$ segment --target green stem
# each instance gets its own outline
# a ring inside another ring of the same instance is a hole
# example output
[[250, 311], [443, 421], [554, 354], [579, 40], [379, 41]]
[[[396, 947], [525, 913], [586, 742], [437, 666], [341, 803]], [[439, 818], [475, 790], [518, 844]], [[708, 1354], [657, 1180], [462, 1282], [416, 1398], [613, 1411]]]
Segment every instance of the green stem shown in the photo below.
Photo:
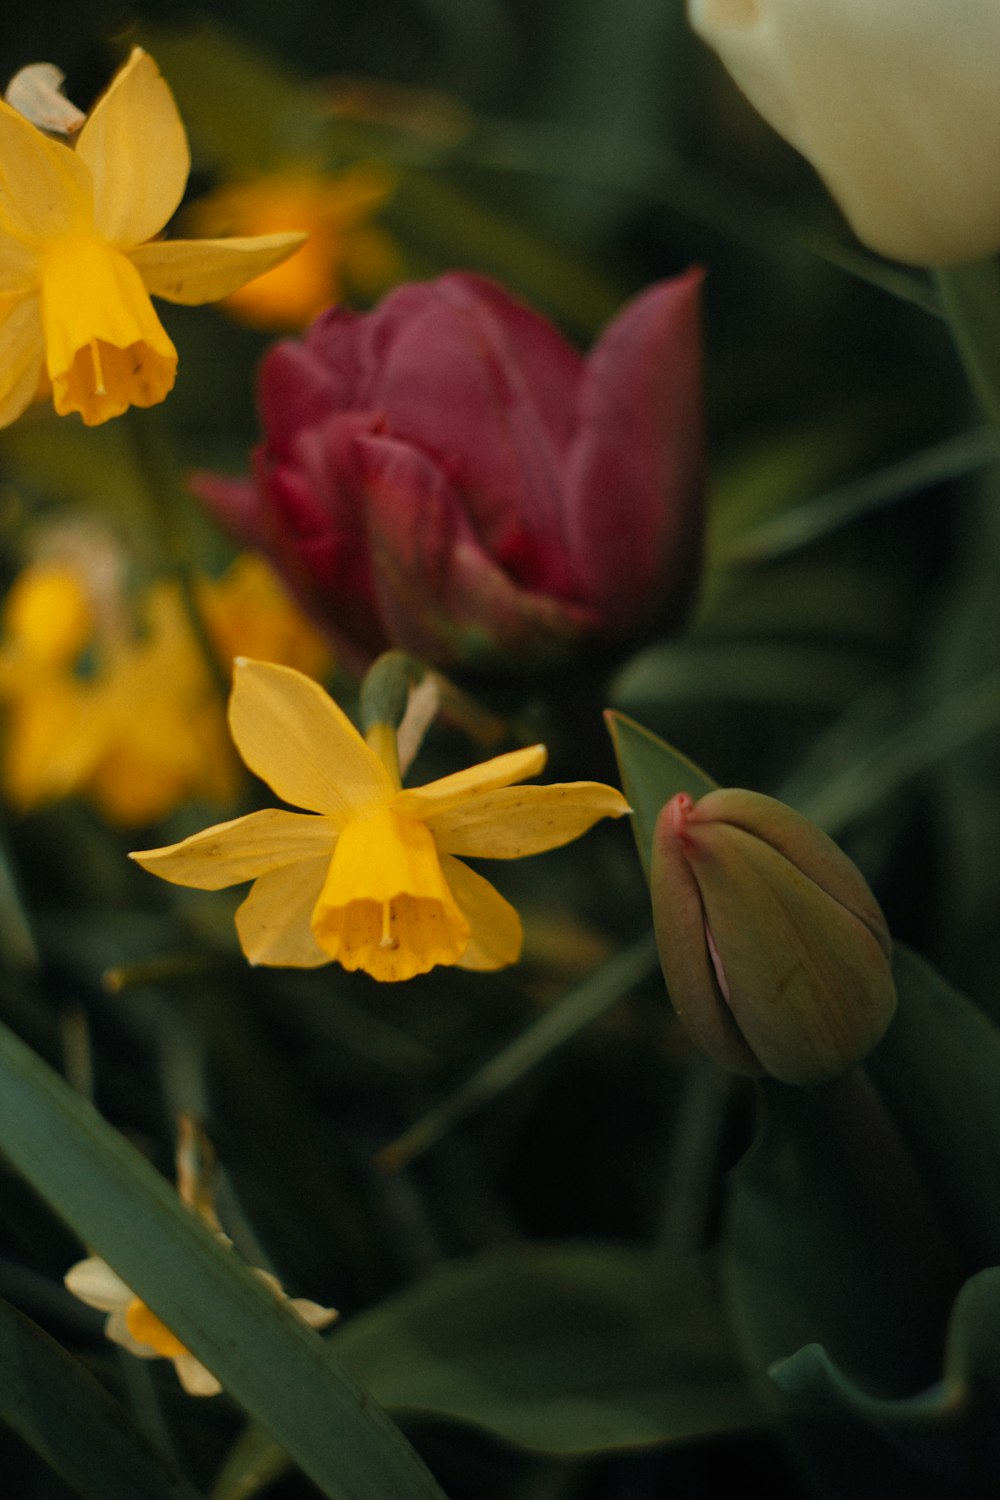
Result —
[[220, 659], [207, 628], [197, 596], [196, 572], [186, 528], [182, 519], [187, 502], [180, 479], [179, 468], [157, 413], [130, 408], [122, 420], [131, 443], [133, 457], [147, 497], [150, 517], [158, 537], [163, 561], [176, 579], [191, 630], [211, 678], [224, 702], [228, 699], [230, 688], [229, 669]]
[[378, 1153], [377, 1164], [385, 1171], [397, 1171], [435, 1143], [465, 1117], [506, 1090], [551, 1053], [596, 1020], [656, 970], [659, 960], [653, 935], [647, 935], [617, 954], [492, 1058], [451, 1095]]
[[937, 270], [934, 275], [938, 296], [971, 387], [1000, 439], [1000, 258], [993, 258], [960, 266]]

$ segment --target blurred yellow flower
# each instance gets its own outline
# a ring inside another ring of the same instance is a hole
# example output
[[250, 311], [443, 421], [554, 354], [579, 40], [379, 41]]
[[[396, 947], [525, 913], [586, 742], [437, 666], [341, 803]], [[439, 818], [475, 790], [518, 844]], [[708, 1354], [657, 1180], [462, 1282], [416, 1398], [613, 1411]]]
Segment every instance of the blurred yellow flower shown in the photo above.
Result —
[[[219, 1381], [170, 1331], [156, 1315], [101, 1258], [94, 1256], [82, 1260], [69, 1269], [64, 1278], [67, 1289], [87, 1305], [108, 1314], [104, 1329], [106, 1337], [136, 1356], [144, 1359], [167, 1358], [173, 1362], [179, 1380], [186, 1393], [196, 1396], [213, 1396], [222, 1389]], [[337, 1311], [304, 1298], [288, 1298], [276, 1277], [258, 1268], [251, 1268], [255, 1276], [263, 1282], [278, 1300], [285, 1301], [308, 1326], [319, 1329], [329, 1326], [337, 1317]]]
[[[177, 583], [168, 580], [151, 585], [140, 602], [141, 629], [137, 630], [121, 591], [95, 587], [84, 570], [65, 560], [31, 564], [17, 579], [4, 605], [0, 649], [0, 699], [6, 708], [2, 774], [5, 796], [22, 811], [74, 793], [89, 796], [111, 822], [131, 827], [155, 821], [189, 798], [202, 797], [224, 804], [235, 799], [242, 776], [228, 736], [218, 693], [193, 635]], [[281, 659], [321, 673], [330, 663], [325, 643], [286, 596], [263, 560], [249, 556], [239, 559], [220, 580], [199, 579], [197, 591], [207, 630], [223, 663], [245, 649], [267, 649]]]
[[295, 234], [213, 241], [166, 241], [156, 238], [181, 201], [191, 167], [186, 137], [174, 100], [153, 59], [137, 47], [92, 111], [71, 145], [51, 139], [10, 105], [0, 100], [0, 427], [17, 419], [48, 379], [57, 413], [78, 412], [90, 426], [121, 414], [129, 405], [148, 406], [163, 400], [174, 384], [178, 355], [150, 302], [150, 294], [188, 305], [219, 299], [291, 254], [303, 241]]
[[[93, 1255], [73, 1265], [63, 1278], [68, 1290], [86, 1304], [108, 1314], [103, 1331], [109, 1339], [142, 1359], [162, 1357], [172, 1360], [181, 1385], [190, 1395], [211, 1396], [222, 1390], [218, 1380], [163, 1323], [102, 1258]], [[181, 1201], [215, 1232], [218, 1239], [228, 1247], [230, 1243], [216, 1217], [211, 1177], [214, 1167], [214, 1153], [199, 1126], [189, 1116], [180, 1117], [176, 1178]], [[278, 1300], [285, 1301], [308, 1326], [321, 1330], [337, 1319], [337, 1311], [303, 1298], [288, 1298], [276, 1276], [252, 1266], [251, 1271]]]
[[576, 838], [604, 816], [618, 817], [630, 810], [619, 791], [592, 781], [527, 787], [514, 785], [541, 772], [547, 756], [543, 745], [514, 751], [432, 783], [403, 791], [396, 766], [394, 735], [376, 725], [369, 746], [335, 702], [315, 682], [288, 667], [243, 659], [236, 661], [229, 714], [232, 736], [246, 764], [284, 800], [314, 815], [270, 808], [208, 829], [177, 844], [131, 855], [146, 869], [177, 884], [213, 890], [253, 879], [254, 886], [235, 916], [243, 952], [252, 963], [312, 968], [333, 960], [383, 981], [405, 980], [441, 964], [481, 970], [499, 969], [517, 960], [523, 939], [520, 918], [494, 887], [455, 856], [510, 859], [553, 849]]
[[369, 299], [377, 296], [402, 274], [401, 258], [390, 236], [369, 221], [391, 195], [396, 181], [388, 170], [375, 164], [361, 164], [338, 173], [321, 173], [293, 167], [245, 182], [223, 186], [193, 206], [185, 221], [198, 234], [227, 235], [257, 235], [292, 229], [307, 231], [309, 237], [299, 254], [227, 296], [223, 305], [240, 320], [260, 328], [301, 328], [329, 304], [341, 300], [346, 285]]

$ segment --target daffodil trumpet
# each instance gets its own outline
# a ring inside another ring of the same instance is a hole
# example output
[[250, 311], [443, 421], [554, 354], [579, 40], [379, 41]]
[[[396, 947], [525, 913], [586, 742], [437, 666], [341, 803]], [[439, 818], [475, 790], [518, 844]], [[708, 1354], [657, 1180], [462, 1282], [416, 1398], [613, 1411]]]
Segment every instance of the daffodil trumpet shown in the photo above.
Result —
[[133, 406], [150, 406], [163, 400], [174, 385], [178, 356], [152, 305], [150, 294], [187, 306], [220, 299], [286, 258], [303, 243], [304, 235], [288, 233], [214, 240], [164, 240], [158, 236], [181, 202], [191, 166], [186, 134], [172, 96], [152, 57], [136, 47], [69, 144], [52, 139], [16, 109], [0, 100], [0, 427], [13, 422], [48, 382], [58, 414], [78, 412], [87, 425], [99, 424]]
[[336, 703], [312, 680], [290, 668], [241, 658], [236, 664], [228, 717], [234, 741], [246, 764], [285, 801], [310, 813], [271, 808], [213, 827], [173, 845], [131, 855], [144, 868], [177, 884], [215, 890], [252, 879], [255, 884], [235, 915], [240, 944], [250, 963], [310, 968], [336, 960], [347, 970], [363, 970], [378, 981], [402, 981], [441, 965], [492, 971], [516, 962], [523, 943], [518, 913], [488, 881], [464, 863], [464, 857], [510, 859], [550, 850], [573, 840], [604, 816], [618, 817], [630, 810], [620, 792], [601, 783], [581, 782], [533, 786], [518, 784], [542, 771], [547, 755], [542, 745], [512, 751], [420, 787], [403, 789], [392, 754], [381, 754], [383, 735], [369, 745]]

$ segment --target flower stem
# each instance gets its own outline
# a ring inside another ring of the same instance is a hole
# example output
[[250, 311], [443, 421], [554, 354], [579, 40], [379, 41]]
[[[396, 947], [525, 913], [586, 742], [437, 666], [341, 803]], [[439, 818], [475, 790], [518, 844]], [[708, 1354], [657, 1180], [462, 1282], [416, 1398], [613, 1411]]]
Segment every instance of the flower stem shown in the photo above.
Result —
[[228, 699], [230, 688], [229, 674], [210, 637], [197, 596], [196, 573], [186, 528], [182, 519], [186, 498], [180, 479], [178, 465], [158, 414], [129, 407], [122, 420], [130, 441], [135, 464], [143, 483], [150, 519], [157, 536], [163, 561], [176, 579], [192, 634], [213, 682], [224, 702]]
[[938, 296], [971, 387], [1000, 439], [1000, 258], [994, 257], [978, 262], [937, 270], [934, 275]]

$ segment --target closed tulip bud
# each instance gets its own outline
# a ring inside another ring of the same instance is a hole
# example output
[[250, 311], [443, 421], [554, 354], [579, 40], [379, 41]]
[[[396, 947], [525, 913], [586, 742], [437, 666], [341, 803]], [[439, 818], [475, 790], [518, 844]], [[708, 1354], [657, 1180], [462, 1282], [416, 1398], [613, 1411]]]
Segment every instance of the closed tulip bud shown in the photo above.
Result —
[[1000, 248], [1000, 96], [996, 65], [1000, 52], [1000, 9], [995, 0], [689, 0], [689, 15], [696, 30], [711, 44], [758, 111], [815, 166], [861, 240], [883, 254], [915, 265], [942, 266], [980, 258]]
[[360, 666], [392, 645], [440, 666], [547, 662], [585, 636], [626, 634], [647, 622], [677, 622], [693, 592], [700, 551], [702, 508], [702, 429], [698, 300], [700, 271], [649, 287], [623, 309], [584, 358], [547, 321], [486, 278], [460, 273], [398, 288], [368, 315], [331, 309], [300, 340], [280, 342], [264, 359], [258, 388], [265, 439], [255, 454], [252, 482], [200, 476], [195, 490], [236, 535], [266, 551], [339, 645], [341, 658]]
[[816, 1084], [836, 1078], [861, 1061], [880, 1040], [895, 1010], [896, 996], [890, 963], [891, 943], [883, 915], [860, 872], [831, 839], [795, 811], [766, 796], [745, 790], [714, 790], [695, 803], [685, 794], [676, 795], [661, 811], [654, 837], [651, 884], [655, 927], [665, 979], [678, 1016], [695, 1041], [726, 1070], [753, 1076], [768, 1074], [790, 1085]]

